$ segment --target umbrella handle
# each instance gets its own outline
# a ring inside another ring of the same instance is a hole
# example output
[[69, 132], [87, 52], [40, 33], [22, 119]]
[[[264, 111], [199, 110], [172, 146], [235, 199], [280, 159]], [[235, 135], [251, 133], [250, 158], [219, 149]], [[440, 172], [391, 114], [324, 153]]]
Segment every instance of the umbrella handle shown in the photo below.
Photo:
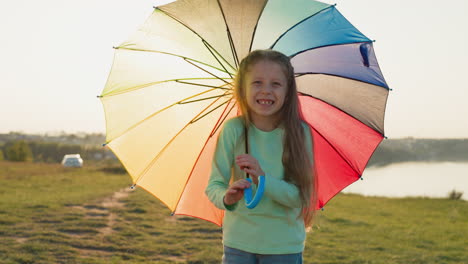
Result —
[[[251, 209], [255, 208], [260, 201], [262, 197], [264, 192], [265, 182], [265, 177], [263, 176], [259, 176], [258, 181], [258, 185], [257, 190], [253, 198], [252, 197], [252, 186], [249, 187], [244, 190], [244, 197], [246, 205], [247, 208]], [[252, 180], [249, 178], [246, 179], [252, 184]]]

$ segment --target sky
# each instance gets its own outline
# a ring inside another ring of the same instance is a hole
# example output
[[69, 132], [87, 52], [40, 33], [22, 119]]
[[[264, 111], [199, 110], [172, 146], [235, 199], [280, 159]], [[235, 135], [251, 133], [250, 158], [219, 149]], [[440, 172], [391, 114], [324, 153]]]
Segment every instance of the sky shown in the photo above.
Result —
[[[153, 7], [164, 1], [96, 0], [71, 1], [67, 0], [48, 0], [34, 1], [16, 0], [3, 3], [0, 15], [0, 133], [18, 132], [43, 134], [60, 132], [73, 133], [80, 132], [105, 133], [105, 124], [103, 108], [98, 97], [105, 84], [112, 64], [114, 51], [112, 47], [126, 40], [145, 20], [153, 12]], [[356, 27], [368, 37], [375, 40], [374, 47], [382, 72], [392, 90], [389, 96], [385, 119], [385, 130], [387, 138], [468, 138], [468, 85], [463, 81], [468, 69], [468, 29], [468, 0], [450, 0], [442, 2], [433, 0], [392, 1], [359, 0], [323, 1], [337, 5], [337, 9]]]

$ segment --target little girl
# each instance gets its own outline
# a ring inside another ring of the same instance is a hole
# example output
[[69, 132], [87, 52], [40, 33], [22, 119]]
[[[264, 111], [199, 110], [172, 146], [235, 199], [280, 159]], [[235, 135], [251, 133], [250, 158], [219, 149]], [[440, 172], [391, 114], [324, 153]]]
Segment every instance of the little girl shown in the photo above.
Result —
[[[306, 229], [311, 223], [314, 212], [315, 198], [312, 164], [312, 140], [309, 128], [300, 118], [294, 70], [288, 57], [279, 52], [271, 50], [258, 50], [252, 52], [242, 60], [235, 81], [235, 95], [241, 112], [241, 116], [228, 120], [220, 133], [212, 165], [212, 171], [206, 191], [207, 196], [215, 206], [226, 211], [223, 226], [223, 240], [224, 248], [223, 263], [302, 263], [302, 253], [305, 243]], [[254, 209], [247, 208], [243, 202], [244, 190], [252, 185], [245, 177], [245, 173], [249, 175], [253, 183], [257, 184], [260, 176], [264, 176], [264, 196]], [[248, 154], [245, 153], [248, 145]]]

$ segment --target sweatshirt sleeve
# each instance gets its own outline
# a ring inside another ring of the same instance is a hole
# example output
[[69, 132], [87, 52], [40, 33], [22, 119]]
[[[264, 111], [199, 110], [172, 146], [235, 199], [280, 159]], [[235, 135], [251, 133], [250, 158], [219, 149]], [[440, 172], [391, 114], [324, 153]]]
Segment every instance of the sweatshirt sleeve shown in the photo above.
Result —
[[266, 176], [265, 179], [265, 192], [264, 194], [268, 196], [273, 200], [285, 206], [293, 208], [300, 208], [302, 205], [301, 201], [298, 187], [296, 185], [274, 177], [270, 177]]
[[212, 163], [212, 170], [205, 193], [210, 201], [218, 208], [224, 210], [234, 210], [235, 205], [226, 206], [223, 201], [225, 193], [228, 188], [231, 176], [231, 170], [234, 160], [234, 145], [237, 137], [235, 129], [232, 126], [232, 122], [227, 121], [219, 135], [215, 152]]
[[[265, 194], [275, 201], [285, 206], [293, 208], [301, 208], [302, 204], [300, 196], [299, 188], [295, 185], [277, 177], [268, 177], [268, 174], [265, 178]], [[311, 159], [313, 162], [312, 140], [311, 136], [311, 132], [309, 128], [306, 124], [303, 124], [305, 135], [305, 140], [306, 148]]]

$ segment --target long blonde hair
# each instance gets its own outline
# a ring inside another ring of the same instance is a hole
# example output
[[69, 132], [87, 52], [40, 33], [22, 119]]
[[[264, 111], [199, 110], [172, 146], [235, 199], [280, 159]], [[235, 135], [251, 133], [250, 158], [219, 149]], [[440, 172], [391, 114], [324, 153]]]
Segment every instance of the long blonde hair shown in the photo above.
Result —
[[289, 57], [279, 52], [272, 50], [255, 50], [241, 61], [234, 83], [234, 93], [238, 103], [244, 122], [247, 127], [250, 125], [251, 121], [249, 109], [246, 98], [246, 87], [245, 83], [246, 75], [249, 71], [252, 65], [260, 61], [270, 61], [281, 66], [287, 79], [287, 90], [284, 103], [279, 114], [279, 123], [285, 130], [285, 134], [283, 140], [283, 151], [282, 162], [285, 169], [285, 181], [295, 184], [299, 188], [302, 207], [300, 216], [304, 218], [304, 222], [307, 227], [311, 226], [315, 215], [316, 195], [315, 186], [316, 188], [315, 175], [311, 159], [306, 148], [304, 131], [299, 111], [299, 105], [294, 70], [291, 64]]

